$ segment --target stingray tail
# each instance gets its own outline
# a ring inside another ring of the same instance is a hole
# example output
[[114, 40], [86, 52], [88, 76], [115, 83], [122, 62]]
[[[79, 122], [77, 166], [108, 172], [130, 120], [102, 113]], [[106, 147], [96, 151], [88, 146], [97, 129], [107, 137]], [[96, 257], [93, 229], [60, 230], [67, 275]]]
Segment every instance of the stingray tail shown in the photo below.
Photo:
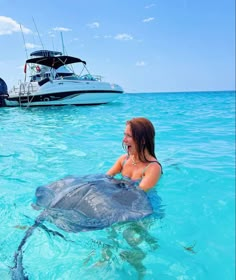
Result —
[[15, 252], [14, 259], [14, 265], [15, 266], [11, 267], [11, 279], [14, 280], [27, 280], [29, 279], [25, 272], [23, 265], [23, 253], [22, 249], [27, 240], [32, 234], [35, 228], [39, 225], [40, 221], [38, 220], [36, 220], [33, 226], [32, 226], [26, 231], [24, 236], [21, 242], [18, 247], [17, 251]]
[[11, 268], [11, 279], [14, 280], [27, 280], [29, 279], [27, 275], [25, 273], [23, 266], [23, 254], [22, 250], [21, 250], [16, 253], [14, 258], [15, 266]]

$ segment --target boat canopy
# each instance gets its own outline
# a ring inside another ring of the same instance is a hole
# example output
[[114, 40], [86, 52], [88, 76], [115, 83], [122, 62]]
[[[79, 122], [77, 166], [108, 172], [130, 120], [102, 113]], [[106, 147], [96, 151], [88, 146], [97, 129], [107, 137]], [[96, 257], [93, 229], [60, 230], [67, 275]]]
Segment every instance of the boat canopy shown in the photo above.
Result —
[[42, 50], [37, 50], [39, 51], [35, 51], [30, 54], [30, 56], [37, 56], [50, 57], [58, 55], [62, 55], [62, 53], [58, 51]]
[[82, 63], [86, 65], [86, 62], [78, 58], [70, 56], [62, 55], [58, 56], [46, 57], [41, 57], [31, 58], [27, 60], [26, 61], [27, 65], [28, 63], [32, 63], [47, 66], [56, 69], [64, 65], [76, 63]]

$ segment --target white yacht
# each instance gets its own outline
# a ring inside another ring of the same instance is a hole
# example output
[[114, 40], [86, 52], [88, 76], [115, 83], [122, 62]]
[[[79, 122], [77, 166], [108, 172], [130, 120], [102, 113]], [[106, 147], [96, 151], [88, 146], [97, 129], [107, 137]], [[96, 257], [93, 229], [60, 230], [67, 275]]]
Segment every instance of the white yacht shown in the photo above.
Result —
[[[75, 105], [88, 105], [105, 104], [111, 102], [125, 92], [123, 90], [119, 85], [107, 82], [103, 82], [101, 76], [95, 76], [90, 74], [86, 66], [86, 62], [79, 58], [66, 55], [64, 55], [60, 52], [45, 50], [41, 50], [32, 53], [30, 58], [26, 60], [24, 72], [26, 77], [24, 82], [21, 82], [6, 93], [0, 93], [0, 97], [2, 106], [7, 106], [11, 107], [20, 106], [28, 107], [37, 106]], [[82, 64], [82, 70], [80, 75], [78, 75], [74, 72], [72, 66], [76, 63]], [[85, 70], [87, 74], [83, 74]]]

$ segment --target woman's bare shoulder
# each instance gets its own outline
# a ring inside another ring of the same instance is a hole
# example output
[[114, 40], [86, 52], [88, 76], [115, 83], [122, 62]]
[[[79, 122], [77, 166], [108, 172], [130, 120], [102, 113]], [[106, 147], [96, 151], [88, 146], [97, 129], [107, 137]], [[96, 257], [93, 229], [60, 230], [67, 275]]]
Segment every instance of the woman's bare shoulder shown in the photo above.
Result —
[[127, 154], [122, 154], [124, 155], [119, 156], [116, 161], [116, 162], [120, 162], [125, 160], [127, 158]]
[[126, 154], [124, 154], [119, 157], [121, 158], [119, 159], [124, 160], [128, 158], [128, 155]]

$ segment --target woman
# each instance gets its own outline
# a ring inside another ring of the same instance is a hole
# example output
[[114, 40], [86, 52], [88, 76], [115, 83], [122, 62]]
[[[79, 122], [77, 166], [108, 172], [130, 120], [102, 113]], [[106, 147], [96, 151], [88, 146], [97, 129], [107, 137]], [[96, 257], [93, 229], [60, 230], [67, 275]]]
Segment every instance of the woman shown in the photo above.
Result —
[[153, 125], [148, 119], [144, 118], [134, 118], [128, 121], [127, 120], [122, 144], [127, 153], [119, 157], [118, 159], [112, 167], [106, 174], [112, 176], [121, 173], [122, 177], [125, 178], [130, 179], [138, 183], [139, 187], [145, 191], [147, 191], [152, 188], [156, 185], [161, 175], [162, 171], [161, 164], [157, 161], [155, 153], [155, 144], [154, 140], [155, 136], [155, 130]]

